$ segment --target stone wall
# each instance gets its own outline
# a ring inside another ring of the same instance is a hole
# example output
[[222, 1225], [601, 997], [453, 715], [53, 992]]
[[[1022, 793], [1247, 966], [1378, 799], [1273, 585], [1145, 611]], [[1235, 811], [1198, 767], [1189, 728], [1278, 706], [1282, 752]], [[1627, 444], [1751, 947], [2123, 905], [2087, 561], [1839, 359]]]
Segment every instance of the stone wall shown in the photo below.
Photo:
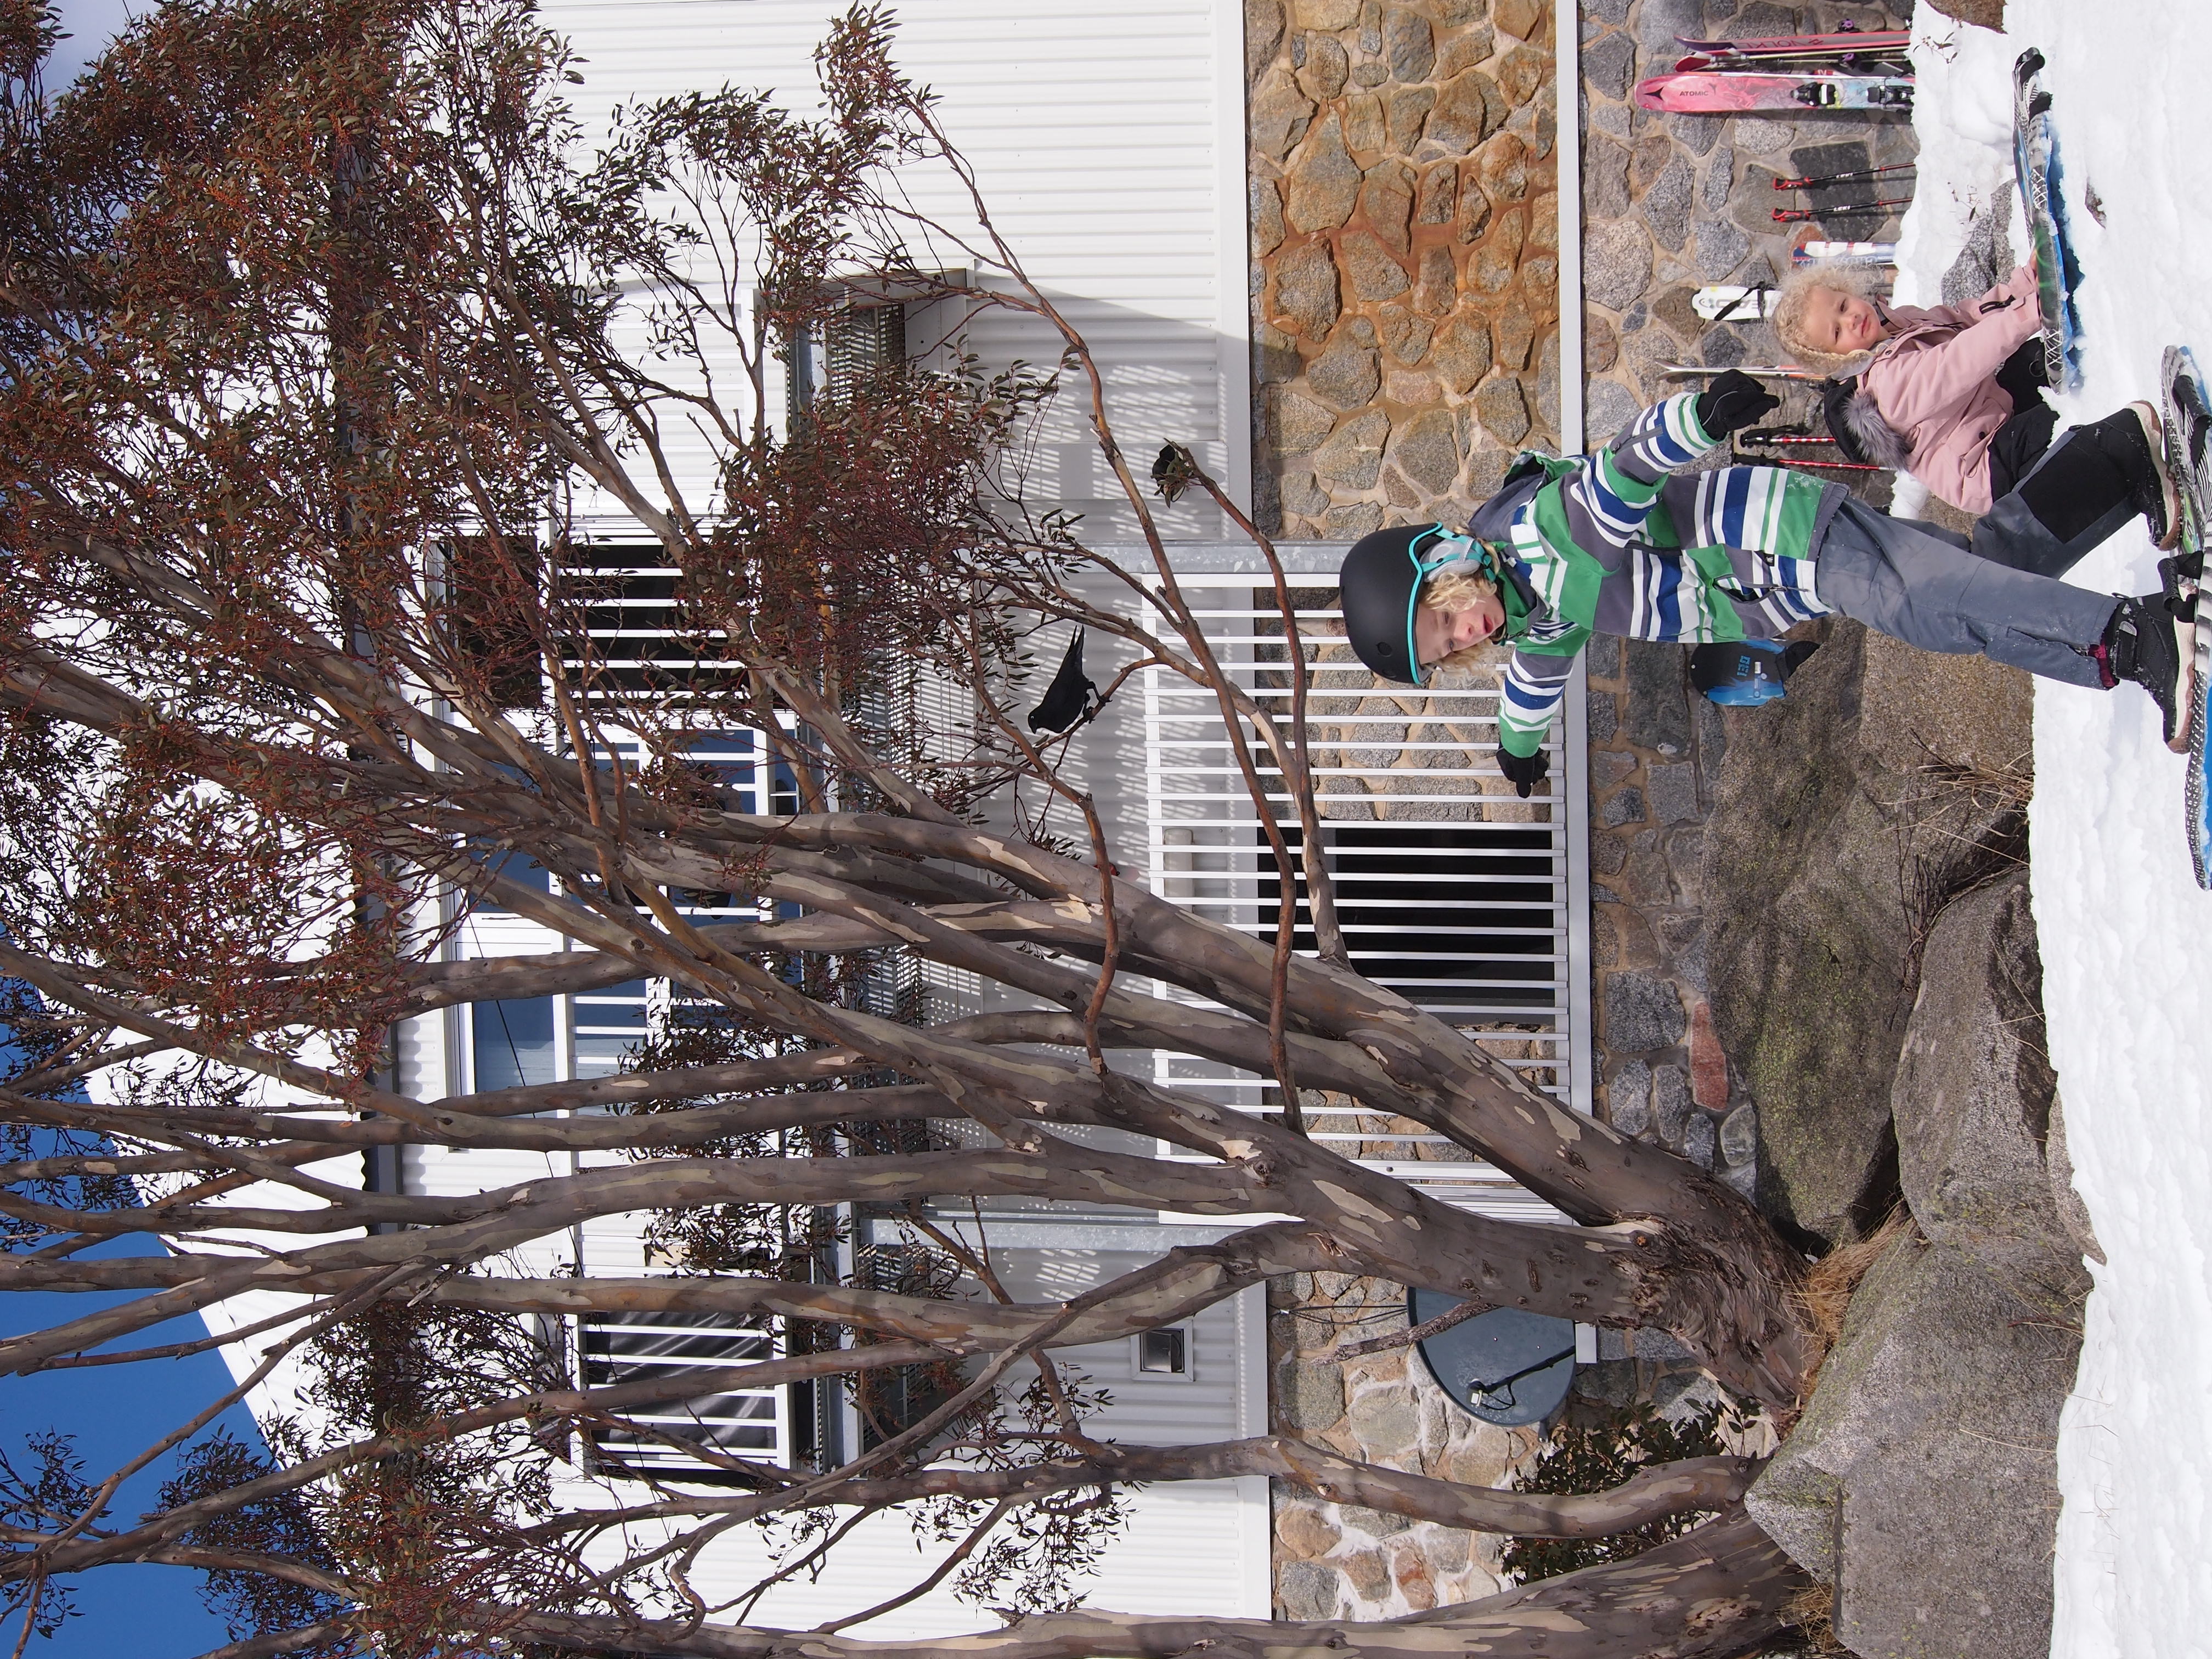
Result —
[[[1404, 1326], [1404, 1291], [1377, 1281], [1322, 1273], [1290, 1275], [1270, 1284], [1269, 1337], [1274, 1427], [1363, 1461], [1479, 1485], [1497, 1486], [1536, 1449], [1535, 1431], [1487, 1425], [1455, 1405], [1429, 1375], [1419, 1355], [1408, 1347], [1342, 1361], [1334, 1356], [1338, 1347]], [[1278, 1612], [1287, 1619], [1379, 1619], [1494, 1594], [1508, 1585], [1498, 1572], [1502, 1539], [1319, 1499], [1278, 1481], [1274, 1492]]]
[[1553, 441], [1557, 426], [1557, 211], [1550, 0], [1246, 0], [1255, 386], [1255, 504], [1262, 526], [1289, 536], [1346, 541], [1384, 524], [1463, 516], [1492, 489], [1518, 447]]
[[[1846, 20], [1869, 30], [1893, 26], [1885, 10], [1861, 3], [1786, 7], [1751, 0], [1583, 0], [1582, 13], [1585, 423], [1592, 445], [1607, 439], [1648, 403], [1697, 384], [1664, 376], [1669, 362], [1723, 367], [1784, 360], [1771, 329], [1761, 320], [1710, 324], [1692, 306], [1700, 286], [1773, 281], [1787, 274], [1796, 240], [1893, 239], [1894, 216], [1835, 216], [1802, 226], [1775, 223], [1776, 206], [1828, 208], [1910, 193], [1910, 180], [1876, 191], [1857, 184], [1811, 192], [1777, 192], [1773, 180], [1909, 161], [1916, 151], [1909, 119], [1900, 115], [1714, 118], [1647, 112], [1632, 103], [1637, 80], [1670, 69], [1681, 52], [1675, 37], [1728, 38], [1830, 31]], [[1601, 1107], [1619, 1127], [1682, 1152], [1751, 1193], [1757, 1164], [1756, 1108], [1729, 1071], [1707, 999], [1702, 880], [1705, 822], [1727, 738], [1720, 713], [1687, 684], [1687, 653], [1674, 647], [1599, 640], [1589, 655], [1595, 1004], [1599, 1016]], [[1771, 421], [1819, 422], [1813, 396], [1795, 389]], [[1887, 506], [1887, 474], [1869, 484], [1838, 474]]]

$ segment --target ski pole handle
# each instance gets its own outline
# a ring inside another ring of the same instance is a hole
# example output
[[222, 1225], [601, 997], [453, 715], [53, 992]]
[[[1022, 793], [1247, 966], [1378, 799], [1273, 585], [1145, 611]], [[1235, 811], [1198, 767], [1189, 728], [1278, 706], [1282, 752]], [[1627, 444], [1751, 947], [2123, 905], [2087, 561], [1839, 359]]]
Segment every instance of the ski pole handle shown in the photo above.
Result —
[[1917, 170], [1916, 163], [1905, 163], [1838, 173], [1835, 174], [1774, 179], [1771, 186], [1778, 191], [1809, 189], [1847, 182], [1854, 182]]

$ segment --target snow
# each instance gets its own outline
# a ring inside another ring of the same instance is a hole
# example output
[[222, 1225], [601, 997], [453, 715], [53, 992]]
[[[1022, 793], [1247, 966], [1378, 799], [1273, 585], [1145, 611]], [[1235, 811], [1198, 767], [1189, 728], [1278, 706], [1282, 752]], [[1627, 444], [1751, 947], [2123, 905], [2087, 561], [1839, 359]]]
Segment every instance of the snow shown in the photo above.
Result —
[[[2055, 1570], [2057, 1659], [2212, 1655], [2212, 1019], [2207, 1019], [2212, 896], [2194, 886], [2182, 829], [2183, 761], [2163, 748], [2149, 700], [2125, 687], [2107, 696], [2042, 682], [2036, 692], [2032, 886], [2043, 952], [2051, 1052], [2058, 1076], [2076, 1182], [2106, 1257], [2086, 1309], [2084, 1351], [2056, 1449], [2063, 1500]], [[2212, 118], [2198, 67], [2212, 58], [2212, 8], [2201, 0], [2144, 0], [2087, 7], [2074, 0], [2008, 0], [2003, 35], [1949, 21], [1923, 7], [1915, 41], [1922, 172], [1900, 246], [1899, 298], [1929, 302], [1962, 238], [1966, 211], [2009, 174], [2010, 65], [2029, 44], [2045, 52], [2073, 228], [2083, 266], [2084, 386], [2058, 400], [2066, 420], [2094, 420], [2137, 398], [2156, 401], [2160, 352], [2172, 342], [2212, 351], [2212, 219], [2201, 208]], [[2118, 593], [2154, 591], [2156, 554], [2143, 534], [2130, 530], [2091, 555], [2069, 579]], [[2101, 227], [2083, 203], [2093, 185], [2106, 213]]]

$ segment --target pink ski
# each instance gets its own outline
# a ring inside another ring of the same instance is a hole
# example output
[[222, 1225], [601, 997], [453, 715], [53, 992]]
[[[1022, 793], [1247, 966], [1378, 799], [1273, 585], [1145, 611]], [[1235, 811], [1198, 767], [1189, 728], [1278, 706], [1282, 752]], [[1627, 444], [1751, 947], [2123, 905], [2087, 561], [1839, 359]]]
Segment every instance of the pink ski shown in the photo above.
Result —
[[1795, 74], [1692, 70], [1650, 77], [1638, 83], [1635, 98], [1641, 107], [1673, 112], [1723, 113], [1764, 110], [1774, 111], [1911, 109], [1913, 82], [1909, 76], [1818, 72]]

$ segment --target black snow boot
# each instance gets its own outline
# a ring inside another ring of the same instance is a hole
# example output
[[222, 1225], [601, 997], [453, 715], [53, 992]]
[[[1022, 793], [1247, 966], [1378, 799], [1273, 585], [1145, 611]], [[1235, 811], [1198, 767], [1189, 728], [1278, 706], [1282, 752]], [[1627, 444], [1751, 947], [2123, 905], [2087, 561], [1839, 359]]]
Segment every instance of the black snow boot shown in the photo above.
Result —
[[2145, 688], [2160, 708], [2164, 740], [2178, 751], [2187, 746], [2182, 716], [2187, 704], [2189, 659], [2181, 648], [2175, 614], [2166, 593], [2122, 599], [2117, 605], [2094, 654], [2108, 688], [2130, 680]]
[[2146, 519], [2147, 529], [2155, 546], [2162, 550], [2172, 549], [2178, 542], [2180, 528], [2179, 494], [2167, 470], [2160, 421], [2157, 410], [2147, 401], [2137, 401], [2105, 422], [2112, 428], [2127, 459], [2126, 468], [2137, 506]]

